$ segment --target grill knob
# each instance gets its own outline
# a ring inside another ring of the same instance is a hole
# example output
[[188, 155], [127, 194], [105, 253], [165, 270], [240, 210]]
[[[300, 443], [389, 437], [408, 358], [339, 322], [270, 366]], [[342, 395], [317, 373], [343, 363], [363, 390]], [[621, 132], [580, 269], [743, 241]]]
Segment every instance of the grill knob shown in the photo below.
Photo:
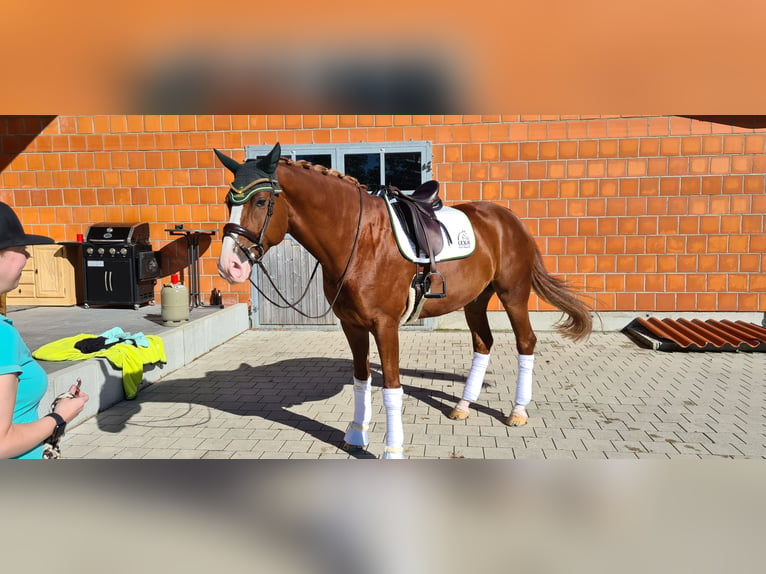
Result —
[[99, 247], [97, 250], [97, 251], [99, 255], [103, 255], [104, 253], [104, 249], [103, 247]]
[[127, 248], [124, 247], [120, 249], [120, 253], [122, 256], [126, 256], [128, 251]]
[[117, 250], [113, 247], [109, 249], [109, 254], [113, 256], [115, 255], [116, 251]]
[[94, 250], [92, 247], [88, 247], [86, 248], [86, 252], [88, 255], [92, 255]]

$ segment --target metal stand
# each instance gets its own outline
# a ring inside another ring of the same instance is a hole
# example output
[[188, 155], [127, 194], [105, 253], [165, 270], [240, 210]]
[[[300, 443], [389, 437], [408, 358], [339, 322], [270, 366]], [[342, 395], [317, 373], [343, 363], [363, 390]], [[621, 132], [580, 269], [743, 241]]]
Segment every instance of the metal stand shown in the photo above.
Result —
[[207, 229], [187, 229], [182, 227], [164, 230], [172, 236], [185, 236], [187, 241], [187, 266], [189, 270], [189, 284], [190, 308], [204, 306], [201, 297], [200, 286], [199, 247], [200, 236], [205, 235], [215, 236], [216, 231]]

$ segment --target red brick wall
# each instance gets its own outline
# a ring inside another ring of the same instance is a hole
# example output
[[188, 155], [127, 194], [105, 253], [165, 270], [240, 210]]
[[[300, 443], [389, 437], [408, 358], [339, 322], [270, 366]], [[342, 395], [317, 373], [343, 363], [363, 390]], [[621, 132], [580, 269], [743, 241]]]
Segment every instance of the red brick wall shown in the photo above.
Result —
[[[310, 115], [239, 116], [109, 116], [10, 117], [0, 119], [0, 199], [16, 207], [29, 231], [47, 234], [59, 240], [71, 240], [95, 221], [149, 221], [155, 250], [171, 242], [165, 228], [179, 222], [220, 229], [227, 214], [222, 202], [228, 177], [213, 157], [214, 146], [241, 160], [246, 144], [290, 144], [425, 140], [433, 142], [434, 170], [448, 204], [479, 199], [495, 201], [516, 211], [536, 237], [549, 269], [581, 288], [601, 311], [766, 311], [766, 192], [766, 130], [753, 130], [676, 117], [450, 115], [446, 116]], [[203, 257], [201, 289], [208, 294], [214, 287], [223, 291], [225, 303], [249, 300], [249, 286], [229, 286], [217, 276], [216, 264], [221, 243], [216, 239]], [[532, 296], [531, 309], [550, 308]]]

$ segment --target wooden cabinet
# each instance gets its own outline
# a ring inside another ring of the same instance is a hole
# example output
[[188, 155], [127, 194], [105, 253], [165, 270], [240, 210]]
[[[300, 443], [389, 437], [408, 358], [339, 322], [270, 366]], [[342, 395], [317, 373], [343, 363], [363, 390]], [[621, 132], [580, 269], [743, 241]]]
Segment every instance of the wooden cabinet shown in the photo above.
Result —
[[74, 305], [78, 303], [78, 299], [76, 286], [78, 271], [82, 267], [77, 256], [79, 249], [71, 249], [66, 246], [57, 244], [30, 246], [28, 249], [31, 255], [22, 273], [21, 279], [17, 288], [7, 293], [7, 305], [40, 305], [63, 306]]

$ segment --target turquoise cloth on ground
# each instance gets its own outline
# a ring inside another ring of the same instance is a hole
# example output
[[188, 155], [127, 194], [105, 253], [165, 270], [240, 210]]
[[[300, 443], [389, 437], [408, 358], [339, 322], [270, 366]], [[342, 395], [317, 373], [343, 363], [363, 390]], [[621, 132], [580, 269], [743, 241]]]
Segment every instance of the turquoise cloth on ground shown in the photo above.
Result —
[[147, 347], [138, 347], [130, 343], [118, 343], [108, 348], [92, 353], [83, 353], [75, 347], [76, 343], [82, 340], [96, 337], [90, 334], [79, 334], [52, 342], [42, 346], [31, 354], [35, 359], [50, 361], [68, 361], [83, 360], [95, 357], [100, 357], [108, 359], [112, 365], [123, 371], [123, 385], [126, 399], [134, 399], [143, 378], [143, 368], [145, 364], [167, 363], [163, 340], [159, 336], [151, 335], [145, 336]]
[[133, 342], [136, 346], [143, 347], [149, 347], [149, 343], [148, 340], [144, 334], [140, 332], [135, 334], [128, 333], [119, 327], [115, 327], [101, 334], [100, 337], [105, 337], [105, 345], [109, 345], [121, 342]]

